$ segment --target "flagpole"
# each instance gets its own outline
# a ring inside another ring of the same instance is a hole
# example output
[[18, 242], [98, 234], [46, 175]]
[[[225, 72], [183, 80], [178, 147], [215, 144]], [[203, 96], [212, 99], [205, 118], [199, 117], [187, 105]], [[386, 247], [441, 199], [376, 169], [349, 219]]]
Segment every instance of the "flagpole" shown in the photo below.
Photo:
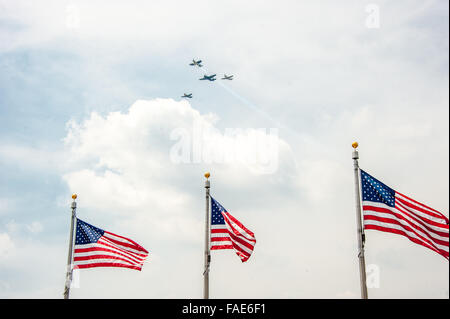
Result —
[[203, 299], [209, 299], [209, 268], [211, 259], [210, 252], [210, 217], [209, 210], [210, 188], [210, 182], [208, 178], [210, 177], [210, 173], [205, 173], [206, 181], [205, 180], [206, 199], [206, 203], [205, 226], [205, 241], [204, 260], [205, 266], [203, 276], [204, 276], [204, 280]]
[[65, 286], [64, 293], [64, 299], [69, 299], [70, 287], [72, 280], [73, 268], [72, 270], [73, 254], [73, 244], [74, 230], [74, 226], [76, 222], [76, 204], [75, 200], [77, 197], [77, 195], [73, 193], [72, 197], [73, 201], [71, 205], [72, 212], [71, 219], [70, 239], [69, 242], [69, 250], [67, 264], [67, 269]]
[[358, 252], [360, 275], [361, 297], [363, 299], [368, 299], [367, 285], [366, 282], [366, 270], [365, 263], [364, 250], [365, 236], [362, 224], [361, 203], [359, 180], [359, 173], [360, 173], [358, 161], [359, 156], [357, 149], [359, 143], [355, 142], [351, 144], [354, 149], [352, 156], [354, 167], [355, 187], [356, 201], [357, 223]]

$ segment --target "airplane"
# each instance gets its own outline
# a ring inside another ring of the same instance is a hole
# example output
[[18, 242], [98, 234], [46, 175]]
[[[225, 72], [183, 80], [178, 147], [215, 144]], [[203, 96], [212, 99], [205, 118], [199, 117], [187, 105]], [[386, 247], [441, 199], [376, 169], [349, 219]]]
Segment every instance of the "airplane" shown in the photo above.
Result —
[[181, 97], [184, 98], [192, 98], [192, 93], [188, 94], [184, 93], [185, 94]]
[[226, 73], [222, 79], [223, 80], [233, 80], [233, 75], [227, 76]]
[[201, 62], [203, 61], [201, 60], [195, 61], [195, 58], [194, 60], [193, 58], [192, 63], [188, 64], [192, 66], [198, 65], [196, 66], [202, 67]]
[[217, 80], [215, 78], [216, 74], [215, 74], [208, 76], [209, 75], [204, 75], [204, 77], [199, 79], [200, 80], [206, 80], [213, 81]]

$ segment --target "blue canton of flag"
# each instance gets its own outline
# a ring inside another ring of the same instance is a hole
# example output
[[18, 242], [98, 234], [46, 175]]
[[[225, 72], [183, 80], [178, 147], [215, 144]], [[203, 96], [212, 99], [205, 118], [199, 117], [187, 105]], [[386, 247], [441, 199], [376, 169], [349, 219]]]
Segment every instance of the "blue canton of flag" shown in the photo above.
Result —
[[362, 170], [361, 171], [361, 175], [362, 193], [363, 201], [367, 201], [378, 202], [383, 203], [391, 207], [395, 207], [395, 191], [379, 181]]
[[76, 236], [75, 245], [80, 245], [93, 243], [97, 243], [98, 240], [103, 236], [104, 232], [105, 231], [101, 229], [93, 226], [79, 219], [77, 219], [77, 223]]
[[212, 215], [211, 224], [214, 225], [225, 225], [225, 222], [222, 212], [225, 212], [226, 210], [223, 206], [211, 197], [212, 207]]

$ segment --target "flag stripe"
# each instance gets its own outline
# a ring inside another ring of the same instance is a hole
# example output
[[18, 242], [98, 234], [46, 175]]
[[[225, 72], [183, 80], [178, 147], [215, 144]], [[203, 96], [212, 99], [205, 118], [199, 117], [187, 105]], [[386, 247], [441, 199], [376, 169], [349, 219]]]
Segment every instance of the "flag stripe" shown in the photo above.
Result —
[[111, 244], [100, 239], [96, 245], [93, 247], [101, 248], [106, 247], [111, 249], [117, 253], [120, 254], [122, 254], [129, 257], [130, 258], [134, 258], [139, 260], [144, 259], [148, 256], [147, 255], [137, 254], [133, 252], [126, 251], [122, 249], [120, 249]]
[[126, 247], [121, 246], [116, 244], [107, 238], [103, 237], [101, 237], [98, 242], [100, 245], [100, 243], [110, 247], [119, 250], [117, 251], [125, 252], [131, 255], [139, 256], [143, 256], [142, 257], [149, 255], [138, 250]]
[[128, 259], [134, 262], [141, 262], [145, 260], [145, 258], [131, 256], [127, 254], [118, 252], [118, 251], [113, 249], [100, 247], [99, 245], [93, 247], [79, 248], [75, 249], [75, 253], [79, 255], [88, 254], [98, 252], [103, 252], [107, 253], [116, 254], [123, 257]]
[[[227, 228], [211, 229], [212, 234], [211, 235], [211, 249], [230, 249], [230, 245], [223, 245], [222, 243], [225, 241], [229, 242], [233, 245], [231, 247], [241, 254], [243, 254], [248, 258], [253, 250], [254, 244], [257, 240], [252, 239], [250, 244], [247, 238], [237, 236], [234, 231], [229, 229], [232, 229], [231, 225], [227, 224], [226, 225]], [[220, 237], [216, 237], [213, 235], [217, 235], [220, 234]], [[215, 243], [217, 242], [221, 243], [218, 245]], [[220, 248], [225, 247], [227, 248]]]
[[138, 253], [145, 253], [145, 251], [141, 250], [140, 247], [127, 243], [119, 241], [116, 240], [108, 236], [105, 235], [101, 238], [105, 241], [109, 242], [114, 245], [122, 249], [124, 249], [131, 252]]
[[111, 256], [119, 258], [125, 260], [130, 263], [142, 264], [145, 260], [134, 260], [127, 257], [110, 251], [106, 251], [101, 249], [94, 249], [96, 250], [91, 250], [83, 252], [77, 252], [75, 257], [74, 258], [75, 262], [76, 261], [78, 256], [83, 258], [98, 255], [98, 254], [102, 254]]
[[411, 213], [425, 222], [436, 227], [443, 228], [445, 229], [448, 226], [442, 218], [436, 218], [432, 216], [428, 215], [422, 211], [416, 209], [417, 207], [412, 206], [406, 202], [399, 198], [397, 198], [396, 205], [397, 207], [401, 207]]
[[437, 225], [433, 222], [428, 221], [423, 219], [418, 219], [411, 215], [409, 210], [405, 210], [402, 205], [397, 205], [395, 209], [397, 211], [403, 216], [403, 215], [410, 218], [412, 220], [416, 223], [422, 226], [427, 231], [441, 237], [447, 237], [448, 239], [449, 235], [448, 228], [444, 228], [439, 225]]
[[250, 258], [251, 252], [252, 251], [248, 252], [243, 248], [243, 247], [239, 245], [235, 242], [233, 242], [233, 247], [238, 255], [241, 257], [243, 256], [247, 258], [247, 260], [249, 256]]
[[95, 262], [97, 263], [81, 264], [76, 265], [76, 268], [81, 268], [79, 269], [85, 268], [104, 267], [119, 267], [133, 269], [141, 271], [142, 267], [140, 266], [135, 266], [118, 263], [104, 262]]
[[431, 246], [437, 250], [448, 250], [448, 242], [447, 246], [438, 244], [436, 242], [431, 240], [420, 234], [409, 226], [404, 224], [400, 221], [396, 219], [382, 217], [374, 215], [365, 215], [364, 220], [365, 224], [371, 224], [372, 220], [380, 222], [386, 225], [388, 225], [397, 229], [402, 229], [409, 234], [409, 237], [413, 237], [425, 243], [429, 246]]
[[233, 245], [231, 244], [229, 245], [215, 245], [211, 247], [211, 250], [215, 250], [228, 249], [234, 249]]
[[215, 242], [222, 241], [230, 241], [230, 238], [228, 237], [215, 237], [211, 238], [211, 241]]
[[409, 201], [413, 207], [415, 207], [418, 209], [435, 217], [442, 219], [444, 224], [448, 224], [449, 220], [447, 217], [438, 211], [411, 198], [399, 192], [395, 192], [399, 199], [400, 199], [407, 202]]
[[136, 248], [144, 253], [148, 253], [148, 251], [134, 241], [125, 237], [119, 235], [106, 231], [105, 232], [104, 237], [112, 239], [118, 242], [122, 242], [126, 243], [131, 244], [131, 247]]
[[225, 225], [224, 228], [211, 228], [211, 233], [214, 234], [228, 233], [228, 231]]
[[399, 212], [401, 215], [411, 219], [411, 220], [420, 225], [424, 228], [431, 233], [435, 234], [442, 237], [448, 237], [448, 229], [442, 226], [431, 221], [427, 220], [423, 218], [417, 218], [417, 215], [416, 215], [409, 210], [405, 208], [401, 205], [396, 205], [395, 210]]
[[126, 261], [119, 259], [115, 258], [111, 258], [111, 256], [108, 257], [110, 258], [106, 258], [106, 256], [98, 255], [94, 258], [90, 258], [92, 259], [87, 258], [83, 258], [79, 259], [75, 265], [81, 265], [99, 263], [106, 262], [113, 263], [111, 262], [127, 265], [139, 267], [143, 267], [141, 263], [130, 263]]
[[98, 244], [101, 244], [116, 250], [131, 256], [133, 256], [137, 257], [144, 258], [149, 254], [147, 253], [142, 253], [136, 252], [136, 250], [129, 249], [125, 249], [118, 246], [114, 244], [108, 240], [102, 237], [102, 238], [99, 239]]
[[374, 205], [363, 205], [363, 209], [369, 212], [369, 211], [374, 212], [375, 215], [379, 215], [377, 213], [389, 214], [398, 219], [404, 221], [408, 223], [413, 227], [425, 234], [427, 236], [431, 237], [436, 240], [441, 241], [448, 241], [448, 237], [449, 237], [448, 233], [442, 232], [437, 231], [418, 220], [417, 220], [410, 216], [405, 212], [401, 210], [397, 209], [387, 209], [384, 207], [378, 207]]
[[234, 243], [237, 245], [238, 245], [244, 249], [249, 249], [250, 251], [251, 252], [254, 246], [253, 244], [246, 241], [245, 238], [240, 237], [236, 236], [233, 232], [229, 232], [229, 235]]
[[135, 265], [141, 265], [141, 263], [137, 263], [131, 262], [127, 259], [119, 257], [116, 255], [111, 255], [98, 254], [94, 255], [80, 256], [75, 257], [74, 261], [80, 261], [104, 259], [111, 259], [116, 261], [120, 261], [124, 263], [124, 264]]
[[125, 263], [132, 265], [141, 265], [145, 262], [145, 258], [135, 259], [129, 255], [125, 254], [126, 253], [121, 253], [116, 250], [102, 247], [104, 244], [98, 244], [93, 247], [85, 248], [76, 248], [74, 251], [74, 264], [77, 265], [81, 262], [88, 259], [92, 261], [89, 263], [94, 263], [96, 259], [103, 259], [101, 258], [107, 256], [114, 259], [123, 261]]
[[440, 251], [433, 247], [418, 239], [408, 235], [405, 231], [400, 229], [394, 228], [392, 224], [384, 224], [382, 223], [378, 224], [375, 222], [373, 222], [369, 224], [365, 224], [365, 229], [369, 229], [392, 233], [402, 235], [406, 237], [411, 241], [417, 244], [421, 245], [430, 249], [436, 252], [441, 255], [447, 259], [449, 259], [449, 253], [444, 251]]
[[251, 242], [256, 242], [255, 237], [254, 239], [254, 234], [246, 228], [232, 216], [228, 213], [224, 212], [222, 213], [226, 222], [227, 228], [231, 229], [233, 233], [237, 236], [243, 236], [243, 238], [241, 239], [247, 240]]

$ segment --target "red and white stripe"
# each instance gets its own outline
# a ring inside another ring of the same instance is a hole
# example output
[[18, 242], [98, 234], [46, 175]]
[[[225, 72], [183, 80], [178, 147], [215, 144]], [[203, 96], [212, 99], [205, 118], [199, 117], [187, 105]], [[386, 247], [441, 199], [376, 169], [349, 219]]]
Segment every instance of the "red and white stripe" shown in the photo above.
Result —
[[121, 267], [139, 270], [140, 271], [148, 253], [144, 248], [135, 242], [127, 238], [105, 231], [102, 237], [95, 243], [79, 245], [75, 245], [74, 250], [74, 264], [75, 268], [108, 267]]
[[211, 250], [230, 249], [234, 249], [236, 253], [241, 259], [242, 262], [246, 262], [250, 257], [253, 251], [256, 241], [254, 233], [249, 230], [241, 223], [230, 214], [227, 212], [221, 212], [226, 224], [218, 225], [211, 225]]
[[406, 237], [413, 242], [428, 248], [440, 254], [448, 260], [449, 258], [449, 222], [448, 218], [439, 212], [404, 195], [395, 191], [395, 207], [391, 207], [382, 203], [377, 203], [369, 201], [363, 201], [364, 228], [376, 230], [398, 234]]

